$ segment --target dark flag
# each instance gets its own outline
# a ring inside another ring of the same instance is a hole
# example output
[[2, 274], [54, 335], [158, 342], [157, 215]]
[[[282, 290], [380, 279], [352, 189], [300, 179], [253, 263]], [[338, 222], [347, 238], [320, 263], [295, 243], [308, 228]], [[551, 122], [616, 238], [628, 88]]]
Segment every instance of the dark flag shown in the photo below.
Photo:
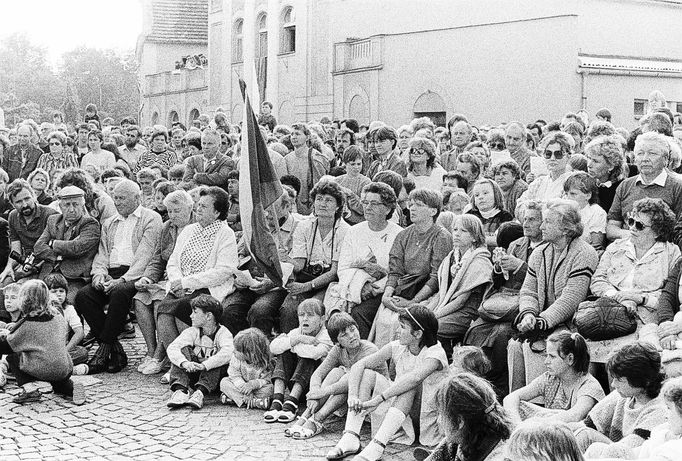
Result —
[[278, 286], [282, 286], [282, 269], [279, 261], [277, 245], [266, 223], [264, 210], [273, 204], [283, 193], [282, 187], [272, 164], [265, 141], [259, 128], [244, 81], [240, 79], [239, 83], [244, 100], [244, 115], [243, 119], [239, 178], [240, 196], [239, 200], [242, 223], [244, 241], [251, 255], [270, 280]]

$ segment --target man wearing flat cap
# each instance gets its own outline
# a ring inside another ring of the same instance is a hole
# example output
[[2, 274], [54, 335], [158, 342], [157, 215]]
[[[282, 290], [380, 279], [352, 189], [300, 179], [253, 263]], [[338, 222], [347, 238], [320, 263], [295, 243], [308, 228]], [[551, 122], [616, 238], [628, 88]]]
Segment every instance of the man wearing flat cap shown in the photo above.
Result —
[[85, 206], [84, 191], [76, 186], [66, 186], [59, 191], [58, 197], [61, 214], [49, 216], [45, 229], [35, 245], [34, 252], [37, 258], [45, 261], [40, 274], [41, 279], [53, 272], [59, 272], [67, 279], [69, 286], [67, 297], [68, 302], [72, 304], [78, 290], [87, 284], [90, 280], [92, 263], [98, 249], [100, 238], [100, 226], [98, 221], [87, 213]]

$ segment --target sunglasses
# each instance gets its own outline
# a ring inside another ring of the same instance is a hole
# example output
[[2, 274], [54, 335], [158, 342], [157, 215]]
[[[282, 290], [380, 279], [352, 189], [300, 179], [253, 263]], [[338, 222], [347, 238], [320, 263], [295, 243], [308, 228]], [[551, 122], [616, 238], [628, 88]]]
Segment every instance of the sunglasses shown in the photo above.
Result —
[[505, 145], [501, 143], [492, 143], [487, 145], [490, 147], [488, 148], [501, 150], [505, 149]]
[[564, 158], [564, 154], [562, 150], [554, 150], [556, 151], [550, 150], [545, 150], [544, 155], [546, 159], [551, 159], [553, 156], [556, 160], [560, 160]]
[[627, 218], [627, 223], [629, 227], [633, 227], [638, 231], [642, 231], [646, 228], [650, 228], [651, 226], [652, 225], [647, 225], [640, 221], [632, 217]]
[[49, 145], [54, 146], [58, 146], [63, 144], [59, 142], [58, 142], [50, 142]]

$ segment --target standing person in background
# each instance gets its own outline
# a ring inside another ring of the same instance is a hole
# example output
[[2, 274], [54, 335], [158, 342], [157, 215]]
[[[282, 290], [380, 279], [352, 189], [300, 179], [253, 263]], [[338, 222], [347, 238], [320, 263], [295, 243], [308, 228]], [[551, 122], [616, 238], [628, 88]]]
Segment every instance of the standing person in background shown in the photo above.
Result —
[[136, 173], [141, 169], [146, 167], [153, 168], [158, 167], [165, 175], [171, 167], [178, 163], [177, 154], [173, 151], [168, 149], [168, 132], [165, 129], [161, 130], [154, 130], [151, 136], [150, 143], [150, 150], [140, 155], [137, 165], [132, 171]]
[[325, 156], [318, 151], [309, 146], [310, 132], [307, 126], [302, 123], [296, 123], [292, 125], [291, 142], [294, 147], [294, 151], [285, 157], [287, 173], [298, 178], [301, 184], [300, 191], [297, 196], [297, 212], [304, 215], [308, 215], [312, 212], [313, 200], [311, 197], [311, 192], [322, 176], [328, 173], [329, 169], [329, 162]]
[[277, 120], [272, 114], [273, 104], [265, 100], [261, 105], [261, 112], [258, 117], [258, 125], [267, 126], [270, 132], [272, 132], [277, 124]]
[[119, 150], [120, 156], [127, 164], [131, 171], [135, 171], [136, 170], [138, 159], [148, 150], [140, 143], [141, 135], [141, 131], [138, 125], [129, 125], [125, 131], [125, 136], [126, 136], [124, 145]]
[[505, 143], [507, 151], [513, 160], [515, 160], [525, 175], [531, 172], [530, 156], [531, 157], [536, 155], [526, 148], [526, 136], [527, 138], [526, 128], [519, 122], [512, 122], [507, 125], [505, 132]]

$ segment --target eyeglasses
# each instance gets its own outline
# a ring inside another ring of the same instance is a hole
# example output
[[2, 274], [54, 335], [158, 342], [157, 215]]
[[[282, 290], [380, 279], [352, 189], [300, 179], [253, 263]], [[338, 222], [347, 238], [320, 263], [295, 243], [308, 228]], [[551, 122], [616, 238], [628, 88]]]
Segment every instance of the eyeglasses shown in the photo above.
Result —
[[63, 144], [60, 142], [50, 142], [49, 145], [54, 146], [59, 146]]
[[384, 203], [383, 202], [379, 202], [363, 200], [360, 202], [363, 206], [364, 207], [376, 207], [384, 205]]
[[421, 148], [413, 148], [412, 147], [411, 152], [426, 155], [428, 155], [428, 152], [425, 150]]
[[650, 228], [651, 226], [652, 225], [647, 225], [631, 216], [627, 218], [627, 223], [629, 227], [633, 227], [638, 231], [642, 231], [646, 228]]
[[492, 143], [488, 144], [489, 148], [498, 150], [502, 150], [505, 149], [505, 145], [501, 143]]
[[560, 149], [558, 150], [545, 150], [544, 155], [546, 159], [550, 159], [553, 157], [557, 160], [562, 160], [564, 156], [564, 152]]

